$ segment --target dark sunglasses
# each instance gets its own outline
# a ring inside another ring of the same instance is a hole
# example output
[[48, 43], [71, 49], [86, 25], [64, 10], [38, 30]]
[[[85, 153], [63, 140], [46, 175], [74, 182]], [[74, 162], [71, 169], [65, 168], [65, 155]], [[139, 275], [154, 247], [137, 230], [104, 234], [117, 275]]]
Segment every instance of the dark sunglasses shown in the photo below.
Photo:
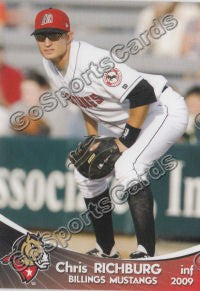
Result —
[[44, 42], [47, 37], [50, 41], [56, 41], [60, 39], [64, 33], [40, 33], [42, 34], [38, 34], [34, 35], [36, 40], [39, 42]]

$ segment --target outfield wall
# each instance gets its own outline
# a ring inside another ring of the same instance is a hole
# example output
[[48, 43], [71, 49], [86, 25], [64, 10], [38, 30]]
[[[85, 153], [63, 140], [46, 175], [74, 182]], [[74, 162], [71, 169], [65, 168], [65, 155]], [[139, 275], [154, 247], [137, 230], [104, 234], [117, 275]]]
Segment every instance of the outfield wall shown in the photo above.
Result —
[[[66, 154], [77, 145], [78, 140], [60, 140], [36, 137], [22, 137], [12, 138], [0, 138], [0, 213], [24, 227], [30, 229], [48, 229], [55, 230], [62, 226], [68, 226], [72, 229], [73, 221], [77, 226], [78, 222], [84, 231], [91, 229], [81, 224], [81, 215], [85, 210], [83, 199], [79, 193], [74, 178], [72, 168], [67, 169], [65, 166]], [[158, 236], [170, 238], [178, 237], [184, 239], [200, 239], [200, 149], [199, 145], [194, 145], [176, 145], [167, 153], [167, 157], [172, 157], [179, 161], [172, 171], [172, 163], [163, 163], [163, 160], [156, 162], [150, 173], [152, 187], [155, 199], [155, 210], [156, 224]], [[114, 210], [114, 216], [115, 232], [129, 234], [133, 232], [133, 228], [127, 204], [126, 202], [121, 205], [115, 205]]]

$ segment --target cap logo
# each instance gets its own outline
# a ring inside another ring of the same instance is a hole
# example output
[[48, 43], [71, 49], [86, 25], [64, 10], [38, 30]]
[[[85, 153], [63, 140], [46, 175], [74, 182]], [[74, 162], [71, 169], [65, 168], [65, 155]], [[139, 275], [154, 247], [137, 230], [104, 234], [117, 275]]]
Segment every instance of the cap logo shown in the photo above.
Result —
[[50, 24], [48, 23], [53, 23], [53, 15], [51, 14], [45, 14], [42, 19], [41, 25]]

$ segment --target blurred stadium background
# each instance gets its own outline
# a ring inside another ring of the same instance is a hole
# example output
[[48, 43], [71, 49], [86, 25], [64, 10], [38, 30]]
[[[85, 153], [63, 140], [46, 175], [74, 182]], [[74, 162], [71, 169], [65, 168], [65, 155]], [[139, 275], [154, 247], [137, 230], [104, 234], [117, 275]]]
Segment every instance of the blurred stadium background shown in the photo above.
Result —
[[[43, 69], [41, 56], [38, 52], [35, 40], [30, 35], [33, 30], [34, 17], [39, 10], [54, 7], [65, 10], [70, 17], [72, 29], [75, 33], [75, 39], [86, 41], [97, 46], [110, 50], [116, 44], [127, 44], [132, 38], [138, 38], [140, 34], [153, 25], [153, 19], [160, 20], [164, 14], [173, 14], [178, 21], [178, 26], [135, 55], [131, 55], [127, 62], [132, 67], [143, 72], [163, 75], [168, 78], [169, 84], [186, 97], [190, 114], [190, 120], [188, 128], [183, 138], [170, 152], [179, 162], [178, 166], [174, 171], [167, 173], [158, 181], [152, 181], [155, 194], [155, 211], [158, 236], [157, 253], [161, 254], [186, 248], [197, 243], [200, 238], [199, 220], [200, 216], [200, 151], [199, 147], [200, 135], [199, 125], [195, 123], [195, 118], [200, 112], [200, 4], [196, 3], [154, 2], [133, 1], [79, 0], [5, 0], [0, 2], [0, 212], [25, 228], [54, 231], [61, 226], [66, 226], [70, 219], [77, 217], [84, 211], [84, 206], [75, 184], [72, 171], [65, 168], [65, 158], [68, 151], [72, 149], [85, 134], [85, 131], [79, 109], [72, 105], [65, 108], [58, 106], [53, 112], [45, 113], [42, 119], [38, 121], [31, 121], [26, 130], [17, 132], [10, 127], [9, 119], [13, 112], [20, 110], [27, 112], [30, 107], [38, 104], [38, 99], [43, 92], [51, 91]], [[124, 257], [135, 246], [136, 242], [130, 235], [132, 231], [132, 227], [126, 205], [117, 208], [114, 215], [114, 220], [117, 236], [117, 244]], [[84, 251], [93, 246], [94, 240], [93, 236], [84, 228], [83, 232], [73, 235], [69, 243], [70, 248], [79, 251]], [[105, 133], [102, 127], [101, 132]]]

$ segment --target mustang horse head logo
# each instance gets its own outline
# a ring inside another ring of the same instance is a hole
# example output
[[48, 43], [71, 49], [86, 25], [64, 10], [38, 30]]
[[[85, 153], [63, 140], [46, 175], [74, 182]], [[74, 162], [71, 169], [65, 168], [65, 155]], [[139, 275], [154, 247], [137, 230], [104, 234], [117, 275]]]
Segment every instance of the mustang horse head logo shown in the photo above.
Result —
[[49, 253], [45, 249], [45, 245], [39, 233], [37, 235], [28, 233], [22, 236], [15, 241], [12, 247], [12, 252], [0, 259], [0, 263], [5, 265], [9, 265], [20, 276], [22, 283], [29, 283], [32, 279], [36, 277], [38, 270], [48, 270], [50, 263]]

